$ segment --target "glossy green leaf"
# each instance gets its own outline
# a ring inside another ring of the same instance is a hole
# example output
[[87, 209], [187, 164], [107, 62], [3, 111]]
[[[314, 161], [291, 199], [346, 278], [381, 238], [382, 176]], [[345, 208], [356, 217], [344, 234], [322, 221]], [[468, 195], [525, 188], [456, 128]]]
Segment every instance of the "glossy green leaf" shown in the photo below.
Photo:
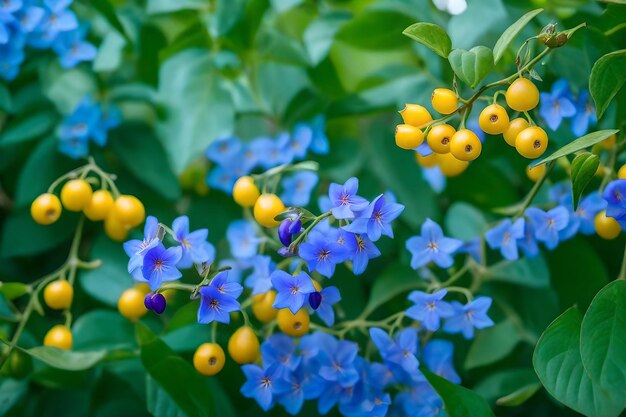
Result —
[[594, 176], [600, 163], [599, 157], [597, 155], [587, 152], [585, 152], [575, 157], [571, 165], [571, 177], [572, 187], [573, 207], [576, 211], [579, 200], [585, 188]]
[[617, 129], [610, 129], [606, 130], [602, 130], [590, 133], [579, 138], [562, 147], [558, 150], [547, 157], [531, 164], [533, 167], [559, 158], [583, 150], [592, 146], [619, 132]]
[[73, 349], [77, 350], [122, 349], [132, 349], [137, 345], [134, 336], [134, 330], [131, 322], [122, 316], [117, 311], [98, 309], [81, 315], [76, 319], [72, 326], [73, 338]]
[[380, 306], [397, 296], [414, 289], [418, 288], [420, 283], [420, 279], [416, 272], [403, 264], [397, 263], [392, 265], [379, 275], [374, 282], [370, 293], [369, 300], [362, 314], [368, 315]]
[[487, 268], [484, 274], [484, 279], [525, 286], [535, 288], [545, 288], [550, 286], [550, 272], [543, 256], [540, 255], [534, 258], [524, 258], [514, 261], [503, 260]]
[[91, 0], [90, 4], [97, 10], [118, 33], [124, 37], [129, 44], [132, 44], [132, 42], [124, 27], [119, 19], [117, 15], [114, 7], [109, 0]]
[[44, 346], [39, 346], [29, 349], [22, 349], [29, 355], [55, 368], [71, 371], [78, 371], [88, 369], [93, 367], [105, 357], [107, 353], [105, 350], [91, 351], [77, 351], [65, 350], [54, 347]]
[[28, 391], [28, 380], [22, 379], [24, 380], [5, 378], [0, 381], [0, 415], [7, 415], [8, 411], [20, 401]]
[[446, 414], [450, 417], [494, 417], [494, 414], [486, 401], [476, 393], [466, 388], [448, 381], [448, 380], [425, 370], [423, 372], [428, 381], [438, 393], [442, 400], [446, 410]]
[[571, 307], [550, 324], [541, 337], [536, 346], [533, 356], [533, 365], [542, 384], [553, 397], [574, 410], [589, 417], [617, 417], [626, 405], [626, 397], [622, 394], [616, 397], [593, 381], [583, 366], [580, 347], [580, 341], [582, 318], [576, 307]]
[[332, 13], [323, 14], [317, 19], [312, 22], [306, 29], [303, 35], [303, 40], [310, 62], [315, 65], [319, 64], [328, 54], [332, 46], [335, 36], [340, 29], [351, 17], [349, 13], [339, 12], [330, 12]]
[[507, 49], [516, 37], [532, 19], [543, 11], [543, 9], [536, 9], [526, 13], [504, 31], [496, 43], [493, 49], [494, 59], [494, 63], [497, 64], [503, 56]]
[[521, 340], [519, 331], [515, 324], [510, 320], [506, 320], [488, 328], [480, 331], [473, 342], [467, 355], [464, 365], [466, 369], [470, 369], [491, 364], [505, 358], [509, 355]]
[[626, 280], [617, 280], [610, 283], [597, 294], [591, 303], [582, 321], [581, 336], [581, 353], [583, 364], [590, 377], [604, 389], [608, 390], [618, 395], [626, 392]]
[[450, 38], [444, 29], [437, 25], [432, 23], [418, 22], [406, 28], [402, 33], [412, 39], [426, 46], [443, 58], [447, 58], [451, 51], [452, 45]]
[[475, 207], [469, 204], [462, 202], [455, 202], [448, 210], [444, 220], [446, 228], [447, 234], [452, 237], [466, 241], [470, 240], [482, 235], [488, 229], [488, 223], [483, 213]]
[[473, 387], [474, 391], [483, 397], [489, 402], [493, 404], [499, 399], [519, 390], [531, 385], [539, 383], [536, 374], [532, 368], [517, 368], [513, 369], [495, 370], [488, 375]]
[[14, 123], [8, 125], [0, 134], [0, 147], [7, 146], [28, 141], [50, 133], [58, 119], [57, 115], [51, 112], [38, 112], [21, 119]]
[[27, 294], [30, 290], [29, 286], [23, 283], [19, 282], [0, 282], [0, 293], [2, 293], [7, 300], [12, 300], [20, 297], [23, 295]]
[[522, 404], [532, 397], [541, 387], [541, 384], [539, 382], [527, 385], [507, 395], [500, 398], [495, 403], [500, 406], [516, 407]]
[[481, 81], [491, 72], [494, 67], [494, 60], [492, 50], [484, 46], [476, 46], [468, 51], [463, 49], [455, 49], [450, 52], [448, 59], [453, 70], [458, 77], [466, 84], [472, 88], [476, 88]]
[[156, 417], [188, 417], [185, 413], [172, 399], [168, 394], [152, 377], [148, 376], [146, 382], [146, 405], [149, 412]]
[[589, 89], [596, 105], [596, 109], [598, 118], [602, 117], [612, 99], [613, 99], [622, 88], [626, 79], [626, 71], [623, 70], [626, 68], [626, 48], [606, 54], [594, 63], [589, 80]]
[[[402, 48], [408, 44], [409, 40], [402, 36], [402, 30], [412, 23], [413, 19], [405, 14], [386, 10], [373, 10], [358, 14], [344, 24], [336, 34], [336, 39], [360, 48], [372, 50], [386, 50]], [[378, 36], [371, 36], [372, 27], [377, 26]]]

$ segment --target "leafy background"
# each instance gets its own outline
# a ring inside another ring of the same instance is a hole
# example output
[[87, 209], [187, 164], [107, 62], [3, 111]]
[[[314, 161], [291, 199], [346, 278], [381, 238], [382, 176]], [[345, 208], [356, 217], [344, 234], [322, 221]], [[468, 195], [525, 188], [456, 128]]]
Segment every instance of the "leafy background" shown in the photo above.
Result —
[[[575, 88], [587, 88], [592, 65], [602, 55], [625, 46], [623, 31], [611, 32], [626, 17], [626, 6], [579, 0], [535, 1], [473, 0], [464, 14], [451, 17], [439, 11], [427, 0], [304, 1], [300, 0], [99, 0], [78, 2], [73, 6], [81, 18], [91, 23], [90, 40], [100, 48], [95, 62], [64, 71], [52, 57], [40, 53], [30, 57], [16, 82], [0, 84], [0, 280], [28, 282], [56, 268], [65, 258], [78, 217], [66, 214], [54, 226], [42, 227], [32, 222], [28, 210], [31, 201], [57, 177], [79, 164], [57, 152], [56, 126], [86, 93], [115, 103], [123, 110], [124, 123], [110, 133], [107, 148], [92, 150], [99, 164], [116, 173], [121, 191], [139, 196], [149, 212], [165, 223], [182, 213], [190, 215], [192, 228], [210, 227], [210, 239], [222, 254], [228, 249], [223, 239], [226, 225], [242, 214], [229, 197], [217, 191], [199, 192], [206, 167], [201, 155], [212, 139], [233, 132], [244, 138], [273, 133], [321, 113], [326, 115], [332, 153], [321, 158], [322, 190], [328, 182], [359, 176], [366, 197], [390, 189], [406, 207], [394, 240], [383, 243], [383, 257], [372, 262], [365, 276], [357, 279], [342, 268], [333, 281], [347, 297], [342, 303], [344, 317], [355, 317], [366, 307], [382, 317], [405, 306], [404, 293], [416, 278], [403, 245], [427, 217], [443, 223], [449, 236], [468, 238], [483, 232], [487, 223], [497, 218], [492, 209], [517, 203], [532, 185], [524, 175], [525, 163], [501, 140], [489, 139], [480, 158], [462, 176], [451, 179], [445, 192], [438, 196], [427, 186], [411, 153], [396, 148], [391, 135], [399, 117], [395, 112], [407, 102], [427, 104], [433, 88], [449, 85], [453, 74], [446, 60], [401, 34], [404, 29], [417, 21], [433, 22], [448, 30], [454, 48], [492, 47], [504, 29], [524, 13], [539, 6], [546, 8], [518, 38], [530, 37], [551, 21], [570, 28], [586, 20], [591, 26], [549, 57], [538, 70], [544, 81], [538, 88], [546, 92], [554, 79], [565, 76]], [[92, 353], [60, 363], [61, 370], [34, 360], [34, 372], [27, 378], [0, 380], [0, 415], [73, 416], [143, 416], [259, 415], [259, 407], [238, 394], [244, 376], [230, 360], [218, 378], [200, 378], [189, 364], [192, 352], [209, 337], [209, 327], [194, 324], [196, 305], [181, 298], [172, 301], [164, 318], [148, 316], [136, 328], [114, 310], [118, 296], [131, 284], [122, 247], [105, 237], [99, 224], [89, 224], [83, 250], [90, 259], [103, 259], [103, 267], [79, 275], [74, 305], [74, 350]], [[596, 237], [577, 237], [536, 259], [497, 264], [489, 270], [484, 292], [494, 298], [493, 318], [498, 324], [469, 343], [456, 338], [456, 363], [465, 385], [484, 397], [501, 416], [568, 416], [577, 414], [553, 400], [541, 389], [520, 407], [495, 406], [495, 400], [518, 390], [532, 394], [540, 387], [531, 361], [536, 340], [555, 317], [566, 310], [567, 323], [579, 321], [596, 293], [619, 273], [624, 237], [607, 243]], [[46, 317], [33, 316], [23, 339], [26, 348], [38, 345], [52, 322], [63, 319], [49, 311]], [[600, 124], [609, 129], [626, 127], [626, 96], [622, 93], [608, 109]], [[506, 52], [487, 81], [512, 73], [514, 48]], [[555, 149], [573, 139], [566, 125], [550, 136]], [[219, 340], [223, 347], [238, 322], [220, 327]], [[11, 315], [2, 296], [0, 300], [0, 315]], [[316, 414], [311, 404], [302, 415]], [[2, 322], [0, 333], [11, 329]], [[277, 407], [271, 414], [284, 415]]]

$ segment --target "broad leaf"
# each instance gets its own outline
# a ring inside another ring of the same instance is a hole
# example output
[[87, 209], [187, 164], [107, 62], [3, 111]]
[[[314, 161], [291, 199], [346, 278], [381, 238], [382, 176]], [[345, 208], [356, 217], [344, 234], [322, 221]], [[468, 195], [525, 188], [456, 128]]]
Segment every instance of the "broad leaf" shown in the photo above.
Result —
[[0, 415], [7, 415], [8, 411], [21, 400], [28, 390], [29, 381], [25, 379], [20, 380], [16, 379], [5, 378], [0, 381]]
[[515, 38], [534, 17], [541, 13], [544, 9], [537, 9], [526, 13], [504, 31], [496, 43], [493, 49], [494, 57], [494, 63], [497, 64], [503, 56], [509, 46]]
[[534, 258], [524, 258], [514, 261], [503, 260], [487, 268], [484, 275], [484, 279], [520, 285], [535, 288], [547, 288], [550, 284], [550, 273], [543, 256], [540, 255]]
[[606, 54], [596, 61], [592, 69], [589, 81], [589, 89], [596, 105], [596, 109], [598, 118], [602, 117], [612, 99], [613, 99], [623, 86], [626, 79], [626, 71], [623, 70], [626, 68], [626, 48]]
[[91, 0], [90, 4], [97, 10], [101, 13], [111, 26], [121, 35], [122, 35], [129, 44], [132, 44], [132, 40], [127, 33], [121, 22], [117, 16], [115, 9], [109, 0]]
[[444, 29], [433, 23], [420, 22], [412, 25], [405, 29], [402, 33], [412, 39], [426, 46], [443, 58], [447, 58], [450, 53], [452, 45], [450, 38]]
[[519, 331], [515, 325], [511, 320], [505, 320], [487, 329], [480, 331], [471, 346], [466, 358], [464, 365], [466, 369], [470, 369], [490, 364], [500, 360], [509, 355], [521, 340]]
[[[372, 50], [385, 50], [396, 49], [405, 47], [411, 42], [400, 33], [414, 20], [405, 14], [387, 10], [370, 10], [356, 15], [342, 26], [336, 35], [336, 39], [360, 48]], [[373, 26], [377, 28], [377, 36], [371, 36]]]
[[100, 309], [91, 311], [78, 317], [72, 326], [73, 338], [73, 348], [79, 350], [87, 350], [132, 348], [136, 347], [136, 342], [134, 338], [134, 330], [130, 321], [120, 315], [117, 311], [105, 310]]
[[91, 351], [77, 351], [65, 350], [54, 347], [44, 346], [40, 346], [29, 349], [22, 349], [29, 355], [55, 368], [72, 371], [76, 371], [88, 369], [94, 366], [105, 357], [107, 353], [105, 350]]
[[531, 164], [533, 167], [545, 163], [590, 147], [606, 139], [612, 135], [620, 131], [616, 129], [611, 129], [609, 130], [603, 130], [590, 133], [575, 140], [566, 145], [547, 157]]
[[29, 292], [29, 288], [26, 284], [19, 282], [0, 282], [0, 293], [2, 293], [7, 300], [12, 300], [20, 297], [25, 294]]
[[564, 404], [578, 412], [589, 417], [617, 417], [626, 405], [626, 398], [622, 395], [616, 398], [593, 381], [583, 366], [580, 348], [580, 330], [582, 318], [576, 307], [571, 307], [556, 319], [545, 331], [538, 342], [533, 355], [533, 365], [538, 376], [544, 386], [551, 395]]
[[159, 384], [151, 377], [147, 375], [146, 384], [146, 403], [147, 409], [154, 417], [188, 417], [179, 406], [172, 399], [165, 390], [161, 388]]
[[581, 196], [585, 188], [594, 176], [600, 163], [599, 157], [597, 155], [587, 152], [576, 156], [573, 161], [571, 167], [571, 177], [572, 187], [573, 207], [576, 211]]
[[351, 14], [342, 12], [330, 12], [332, 13], [323, 14], [317, 19], [312, 22], [306, 29], [303, 34], [303, 39], [304, 45], [310, 60], [313, 65], [319, 64], [328, 54], [332, 46], [336, 34], [345, 23], [350, 20]]
[[449, 236], [466, 241], [473, 239], [482, 235], [487, 230], [487, 220], [480, 210], [469, 204], [462, 202], [455, 202], [448, 210], [444, 220], [447, 232]]
[[50, 132], [58, 119], [57, 115], [51, 112], [38, 112], [31, 115], [7, 126], [0, 135], [0, 147], [6, 146], [31, 140]]
[[437, 392], [443, 401], [446, 410], [446, 414], [450, 417], [494, 417], [494, 414], [486, 401], [476, 393], [468, 389], [450, 382], [444, 378], [424, 370], [423, 372], [429, 382]]
[[463, 49], [455, 49], [450, 52], [448, 59], [453, 70], [458, 77], [466, 84], [472, 88], [477, 87], [480, 82], [489, 74], [494, 67], [494, 60], [492, 50], [484, 46], [476, 46], [468, 51]]

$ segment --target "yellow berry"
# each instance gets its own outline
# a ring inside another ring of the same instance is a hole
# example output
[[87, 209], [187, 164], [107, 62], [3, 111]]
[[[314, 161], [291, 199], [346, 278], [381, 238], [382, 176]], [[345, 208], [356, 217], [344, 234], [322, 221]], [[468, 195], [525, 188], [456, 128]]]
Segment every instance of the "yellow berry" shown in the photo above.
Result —
[[193, 358], [193, 363], [196, 370], [200, 373], [206, 376], [212, 376], [220, 372], [224, 366], [225, 362], [225, 354], [221, 346], [215, 343], [204, 343], [196, 349]]
[[253, 178], [249, 176], [242, 176], [235, 182], [233, 190], [233, 198], [240, 206], [245, 207], [253, 207], [260, 195], [260, 191], [256, 185]]
[[620, 225], [614, 218], [606, 216], [606, 211], [603, 210], [597, 214], [594, 220], [594, 225], [596, 233], [602, 238], [608, 240], [614, 239], [620, 235], [621, 229]]
[[260, 322], [265, 323], [270, 322], [276, 318], [278, 311], [273, 305], [276, 296], [276, 292], [274, 290], [270, 290], [265, 293], [259, 294], [253, 296], [252, 309], [253, 314]]
[[438, 112], [442, 114], [450, 114], [457, 110], [458, 104], [458, 99], [456, 95], [452, 90], [448, 89], [440, 88], [436, 88], [433, 92], [431, 96], [431, 100], [433, 108]]
[[450, 153], [459, 160], [464, 161], [470, 161], [476, 159], [480, 154], [482, 149], [482, 145], [477, 135], [472, 131], [468, 129], [461, 129], [452, 136], [450, 146]]
[[60, 196], [63, 206], [70, 211], [81, 211], [90, 202], [92, 195], [92, 189], [89, 183], [83, 179], [74, 179], [65, 183], [61, 190]]
[[290, 336], [298, 337], [307, 333], [309, 329], [310, 323], [309, 315], [306, 309], [302, 308], [294, 315], [288, 308], [279, 310], [277, 317], [278, 326], [282, 332]]
[[503, 133], [504, 138], [508, 145], [515, 147], [515, 142], [517, 135], [523, 130], [530, 126], [528, 122], [525, 118], [516, 118], [510, 122], [508, 127]]
[[234, 361], [240, 365], [254, 362], [260, 357], [260, 347], [258, 339], [252, 328], [248, 326], [242, 326], [233, 333], [228, 342], [228, 350], [229, 354]]
[[424, 168], [428, 168], [436, 166], [438, 162], [437, 154], [435, 153], [425, 156], [420, 155], [418, 152], [415, 152], [415, 155], [417, 163]]
[[275, 227], [280, 223], [274, 219], [278, 215], [286, 210], [286, 208], [280, 198], [274, 194], [262, 194], [255, 203], [253, 212], [255, 218], [258, 223], [265, 227]]
[[63, 280], [58, 280], [51, 283], [46, 286], [43, 293], [44, 301], [49, 308], [60, 310], [69, 308], [73, 299], [73, 288], [67, 280], [61, 279]]
[[108, 190], [97, 190], [92, 195], [90, 200], [83, 209], [85, 216], [92, 221], [98, 221], [106, 219], [114, 203], [114, 200], [111, 194]]
[[539, 91], [532, 81], [525, 78], [517, 78], [507, 89], [505, 96], [507, 104], [511, 109], [522, 112], [531, 110], [536, 107], [539, 102]]
[[546, 169], [545, 164], [540, 164], [542, 165], [534, 166], [536, 167], [527, 166], [526, 171], [527, 176], [531, 181], [536, 182], [544, 175]]
[[601, 142], [600, 143], [600, 144], [603, 148], [608, 150], [612, 148], [615, 144], [617, 139], [616, 134], [613, 134], [606, 139]]
[[432, 117], [426, 108], [420, 105], [414, 104], [406, 104], [404, 109], [399, 112], [400, 113], [405, 124], [410, 125], [416, 127], [420, 127], [432, 121]]
[[124, 291], [118, 300], [117, 308], [122, 316], [132, 321], [135, 321], [147, 313], [147, 310], [144, 304], [144, 300], [145, 294], [140, 290], [136, 288], [129, 288]]
[[493, 135], [504, 133], [509, 126], [509, 117], [504, 107], [494, 103], [486, 107], [479, 115], [479, 127], [486, 133]]
[[515, 145], [516, 149], [520, 155], [530, 159], [534, 159], [539, 157], [544, 153], [547, 148], [548, 142], [548, 137], [545, 131], [541, 128], [537, 126], [532, 126], [523, 130], [517, 135]]
[[434, 152], [442, 154], [450, 152], [450, 142], [452, 137], [456, 132], [455, 128], [448, 124], [441, 124], [439, 125], [433, 126], [427, 136], [427, 142], [429, 146]]
[[395, 137], [395, 141], [397, 146], [403, 149], [409, 150], [414, 149], [421, 145], [424, 140], [424, 136], [422, 131], [418, 128], [411, 125], [405, 124], [401, 124], [396, 126]]
[[71, 332], [66, 326], [58, 324], [52, 327], [46, 334], [43, 341], [44, 346], [55, 347], [61, 349], [67, 350], [71, 350], [73, 341], [73, 337]]
[[438, 155], [439, 168], [446, 177], [454, 177], [459, 175], [465, 171], [469, 165], [469, 162], [465, 161], [461, 161], [451, 154], [442, 154]]
[[145, 218], [145, 209], [143, 204], [137, 197], [130, 195], [120, 195], [115, 201], [113, 206], [112, 213], [119, 222], [130, 227], [134, 227], [142, 223]]
[[617, 175], [619, 179], [626, 179], [626, 163], [619, 168]]
[[112, 240], [120, 242], [126, 240], [129, 230], [129, 226], [124, 224], [117, 219], [117, 218], [112, 211], [106, 218], [104, 222], [104, 226], [105, 234]]
[[61, 214], [62, 210], [60, 199], [56, 195], [49, 193], [45, 193], [36, 198], [31, 205], [30, 211], [33, 219], [37, 224], [48, 225], [57, 221]]

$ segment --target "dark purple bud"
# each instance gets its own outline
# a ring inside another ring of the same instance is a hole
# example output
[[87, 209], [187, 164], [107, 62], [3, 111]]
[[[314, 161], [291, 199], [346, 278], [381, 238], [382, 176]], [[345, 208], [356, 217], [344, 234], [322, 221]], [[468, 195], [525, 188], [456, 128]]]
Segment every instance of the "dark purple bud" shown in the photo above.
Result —
[[309, 303], [311, 307], [313, 310], [317, 310], [319, 307], [321, 303], [322, 299], [321, 293], [316, 291], [317, 292], [310, 293], [309, 296]]
[[159, 314], [163, 313], [166, 308], [166, 300], [163, 294], [159, 293], [157, 293], [152, 296], [151, 302], [152, 306], [152, 310], [158, 314]]
[[292, 222], [288, 230], [292, 235], [300, 233], [302, 230], [302, 222], [300, 218], [298, 217]]
[[151, 310], [155, 309], [154, 308], [152, 301], [152, 299], [153, 293], [149, 293], [145, 296], [144, 300], [144, 304], [146, 308], [146, 309]]
[[292, 220], [287, 218], [281, 222], [278, 228], [278, 236], [281, 242], [285, 246], [289, 246], [292, 241], [292, 234], [289, 230], [292, 224]]

